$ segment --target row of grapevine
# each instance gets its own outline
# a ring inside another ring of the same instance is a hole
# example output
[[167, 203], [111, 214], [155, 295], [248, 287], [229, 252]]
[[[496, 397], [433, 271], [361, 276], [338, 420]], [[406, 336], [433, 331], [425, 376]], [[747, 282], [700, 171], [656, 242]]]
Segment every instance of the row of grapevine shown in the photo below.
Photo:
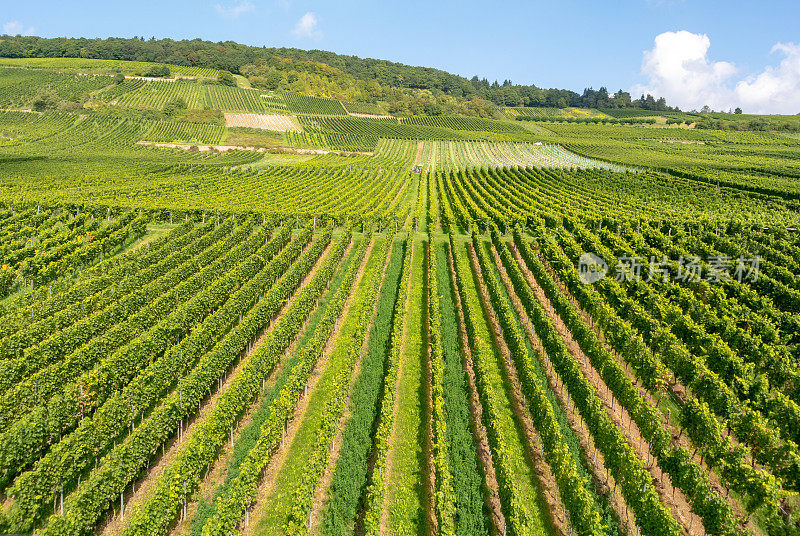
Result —
[[[669, 329], [656, 338], [645, 333], [645, 340], [659, 350], [667, 363], [680, 381], [689, 386], [708, 404], [711, 410], [724, 421], [729, 423], [733, 432], [739, 439], [753, 448], [753, 454], [759, 462], [765, 464], [774, 474], [793, 486], [800, 471], [800, 457], [794, 442], [782, 442], [774, 427], [757, 410], [746, 406], [740, 409], [734, 409], [742, 401], [737, 392], [746, 375], [742, 370], [742, 358], [731, 351], [718, 335], [709, 336], [676, 306], [672, 306], [663, 298], [652, 292], [645, 286], [640, 286], [642, 299], [653, 300], [659, 306], [651, 312], [638, 311], [640, 316], [647, 317], [658, 322], [668, 322]], [[591, 241], [603, 255], [608, 253], [604, 246], [585, 230], [577, 229], [583, 239]], [[770, 481], [772, 475], [764, 475], [756, 480], [774, 492], [776, 485]], [[740, 290], [746, 286], [733, 279], [726, 286]]]
[[[334, 389], [326, 392], [327, 402], [320, 429], [316, 435], [316, 441], [311, 460], [294, 495], [292, 502], [292, 513], [285, 529], [286, 534], [306, 534], [309, 529], [309, 512], [312, 506], [314, 492], [317, 488], [323, 472], [329, 463], [332, 442], [347, 402], [348, 395], [351, 391], [351, 379], [357, 358], [365, 344], [369, 323], [372, 318], [388, 254], [395, 236], [390, 230], [373, 256], [367, 272], [362, 277], [363, 291], [360, 291], [360, 301], [353, 302], [362, 308], [351, 313], [358, 317], [357, 326], [351, 336], [344, 341], [345, 346], [343, 351], [347, 353], [347, 365], [339, 370], [334, 381]], [[370, 239], [369, 233], [362, 240], [366, 241]]]
[[394, 401], [401, 354], [401, 344], [405, 323], [405, 313], [414, 247], [411, 238], [406, 240], [401, 273], [397, 296], [394, 306], [394, 320], [391, 333], [384, 377], [383, 394], [380, 401], [377, 428], [373, 441], [373, 463], [366, 490], [363, 525], [366, 534], [375, 535], [379, 534], [381, 513], [383, 508], [386, 490], [384, 471], [386, 467], [389, 448], [389, 439], [394, 421]]
[[467, 337], [465, 347], [469, 349], [479, 397], [482, 408], [483, 422], [487, 433], [505, 524], [497, 528], [508, 534], [515, 535], [544, 533], [544, 521], [532, 507], [537, 498], [538, 491], [532, 485], [533, 474], [528, 470], [523, 470], [527, 465], [527, 460], [523, 454], [524, 448], [515, 431], [517, 424], [505, 396], [498, 364], [494, 361], [496, 357], [476, 287], [479, 283], [474, 280], [465, 245], [456, 242], [453, 234], [449, 236], [452, 255], [452, 269], [455, 275], [454, 286], [459, 295]]
[[25, 58], [0, 58], [0, 66], [10, 66], [33, 70], [51, 71], [75, 74], [95, 73], [93, 75], [102, 75], [113, 76], [118, 73], [131, 76], [144, 76], [155, 67], [168, 67], [176, 76], [204, 78], [218, 78], [218, 70], [200, 67], [181, 65], [171, 65], [141, 61], [109, 60], [104, 59], [48, 57], [27, 57]]
[[388, 114], [377, 104], [366, 102], [360, 102], [342, 101], [342, 104], [345, 108], [348, 114], [358, 114], [369, 115], [384, 116]]
[[206, 107], [213, 109], [235, 112], [260, 113], [265, 113], [276, 107], [274, 104], [267, 105], [267, 99], [263, 98], [258, 90], [244, 89], [219, 85], [205, 85], [204, 103]]
[[8, 309], [0, 314], [0, 358], [5, 359], [13, 355], [19, 355], [23, 348], [30, 346], [50, 335], [67, 327], [82, 317], [107, 306], [118, 296], [125, 295], [133, 289], [124, 284], [128, 275], [139, 267], [157, 263], [168, 247], [181, 247], [196, 238], [196, 230], [188, 223], [176, 227], [162, 237], [143, 245], [137, 250], [126, 252], [108, 259], [104, 262], [82, 271], [78, 279], [57, 282], [51, 286], [11, 298]]
[[[545, 394], [545, 387], [533, 371], [532, 363], [524, 342], [524, 337], [520, 328], [513, 319], [515, 314], [501, 289], [501, 284], [493, 272], [492, 264], [481, 240], [473, 233], [473, 245], [482, 273], [482, 280], [488, 288], [493, 307], [502, 327], [533, 421], [535, 429], [543, 443], [545, 457], [552, 470], [558, 484], [561, 498], [570, 514], [571, 523], [578, 534], [602, 534], [600, 516], [588, 487], [588, 482], [582, 478], [574, 460], [569, 454], [551, 405]], [[518, 280], [515, 275], [512, 271], [512, 280]]]
[[[249, 312], [245, 309], [241, 321], [237, 321], [237, 311], [227, 307], [216, 323], [209, 326], [209, 332], [200, 334], [210, 342], [210, 350], [202, 356], [206, 343], [201, 342], [199, 360], [145, 420], [132, 430], [123, 443], [115, 447], [86, 483], [67, 500], [66, 508], [73, 510], [70, 516], [52, 516], [44, 533], [61, 534], [76, 530], [87, 519], [94, 519], [109, 506], [115, 495], [123, 491], [126, 485], [154, 456], [159, 446], [173, 434], [177, 434], [181, 444], [176, 458], [158, 478], [154, 492], [132, 518], [125, 530], [133, 531], [137, 524], [145, 523], [153, 529], [171, 518], [172, 505], [185, 497], [176, 497], [168, 491], [175, 470], [181, 471], [196, 484], [208, 461], [204, 456], [216, 456], [217, 450], [207, 450], [198, 458], [197, 446], [209, 441], [225, 442], [230, 420], [238, 417], [259, 390], [263, 374], [253, 370], [255, 354], [245, 355], [245, 365], [230, 387], [223, 391], [218, 401], [190, 437], [185, 437], [183, 430], [185, 420], [199, 408], [199, 402], [219, 383], [222, 376], [248, 348], [304, 277], [326, 246], [327, 241], [324, 237], [294, 263], [298, 251], [277, 257], [253, 282], [256, 286], [236, 297], [253, 307]], [[306, 231], [295, 244], [301, 246], [310, 236]], [[266, 292], [259, 301], [252, 291], [259, 288]], [[256, 257], [254, 264], [264, 266]], [[284, 276], [274, 282], [281, 272]], [[111, 481], [117, 484], [109, 488]]]
[[[579, 284], [575, 275], [563, 271], [572, 264], [565, 256], [560, 259], [552, 257], [556, 252], [551, 245], [547, 249], [553, 266], [557, 268], [581, 301], [582, 305], [596, 317], [606, 331], [606, 336], [621, 356], [625, 357], [645, 386], [652, 390], [663, 384], [653, 380], [664, 374], [653, 371], [664, 370], [664, 365], [685, 367], [689, 362], [694, 367], [700, 366], [700, 361], [681, 348], [673, 336], [662, 331], [662, 340], [650, 355], [632, 327], [642, 330], [644, 320], [652, 327], [653, 320], [645, 320], [648, 314], [642, 307], [631, 300], [622, 308], [616, 305], [631, 324], [622, 323], [607, 305], [603, 305], [598, 296]], [[680, 406], [679, 420], [697, 446], [703, 448], [707, 462], [718, 469], [723, 481], [747, 498], [747, 508], [752, 511], [764, 504], [770, 505], [768, 510], [774, 515], [780, 494], [778, 481], [758, 467], [752, 467], [745, 460], [743, 451], [732, 444], [730, 438], [723, 436], [722, 426], [704, 403], [690, 395]], [[696, 473], [687, 468], [673, 474], [680, 486], [688, 485], [687, 498], [698, 497], [697, 490], [703, 489], [702, 482], [696, 482], [696, 476], [685, 478]], [[725, 512], [718, 497], [715, 502], [708, 496], [708, 505], [699, 509], [697, 513], [707, 512], [711, 517], [710, 526], [724, 526], [727, 518], [718, 512]], [[720, 387], [715, 375], [707, 372], [700, 376], [713, 381], [689, 384], [702, 398]], [[663, 445], [663, 437], [646, 424], [653, 415], [645, 413], [640, 415], [642, 429], [653, 436], [654, 446]], [[764, 431], [759, 431], [756, 416], [750, 409], [751, 417], [747, 419], [752, 429], [763, 436]], [[678, 450], [673, 453], [674, 460], [684, 460], [688, 458], [685, 452]], [[574, 246], [565, 242], [563, 246], [571, 251]], [[681, 464], [672, 467], [673, 472], [681, 468]], [[619, 394], [629, 400], [631, 395]], [[641, 355], [648, 355], [649, 359], [643, 360]], [[705, 499], [705, 494], [700, 494], [699, 499]], [[649, 342], [649, 336], [645, 336], [644, 341]]]
[[[299, 358], [291, 370], [279, 393], [273, 398], [267, 419], [260, 429], [257, 441], [247, 454], [235, 477], [215, 502], [213, 515], [206, 520], [202, 530], [204, 535], [229, 534], [248, 516], [249, 509], [255, 501], [262, 473], [277, 449], [282, 445], [286, 424], [293, 417], [295, 407], [333, 329], [350, 291], [369, 242], [369, 237], [361, 242], [355, 255], [356, 260], [347, 267], [342, 284], [331, 299], [314, 331], [309, 344], [303, 348]], [[319, 295], [328, 284], [351, 239], [350, 229], [333, 245], [333, 250], [311, 282], [302, 289], [298, 298], [284, 318], [273, 328], [276, 334], [285, 331], [285, 342], [269, 341], [262, 345], [257, 351], [264, 349], [264, 358], [276, 359], [298, 332], [304, 318], [308, 315]]]
[[148, 141], [193, 144], [210, 144], [214, 145], [222, 143], [226, 134], [223, 126], [212, 124], [192, 123], [166, 120], [162, 120], [153, 123], [152, 127], [148, 131], [141, 139]]
[[162, 108], [168, 103], [181, 98], [190, 109], [200, 109], [205, 101], [204, 94], [205, 86], [190, 81], [149, 81], [145, 84], [132, 92], [123, 94], [116, 101], [119, 106], [138, 107]]
[[[203, 273], [197, 263], [191, 263], [185, 258], [169, 272], [160, 274], [147, 274], [152, 278], [147, 285], [115, 302], [112, 306], [83, 319], [66, 330], [53, 334], [42, 342], [24, 350], [22, 357], [5, 362], [6, 375], [12, 374], [18, 382], [5, 382], [9, 386], [14, 384], [12, 390], [5, 393], [0, 402], [0, 429], [4, 429], [18, 415], [21, 408], [27, 409], [36, 404], [37, 397], [48, 397], [53, 395], [68, 378], [62, 373], [77, 363], [94, 362], [108, 355], [157, 322], [171, 310], [167, 306], [178, 302], [179, 298], [175, 287], [182, 283], [184, 292], [200, 287], [189, 277], [217, 277], [207, 266]], [[236, 242], [230, 241], [226, 244], [219, 242], [198, 260], [211, 264], [224, 262], [225, 246], [229, 248]], [[232, 235], [239, 239], [247, 235], [248, 228]], [[41, 377], [20, 379], [41, 370]], [[180, 257], [176, 256], [169, 260], [175, 261]]]
[[[70, 218], [68, 214], [54, 215], [53, 219], [47, 213], [32, 215], [29, 221], [33, 226], [20, 222], [7, 227], [0, 252], [0, 283], [0, 295], [5, 294], [19, 276], [22, 281], [22, 286], [36, 287], [50, 283], [59, 278], [103, 260], [106, 255], [112, 255], [122, 247], [141, 237], [145, 232], [148, 219], [130, 212], [117, 219], [109, 222], [95, 221], [94, 216], [76, 214], [75, 218], [65, 222], [64, 217]], [[17, 227], [25, 224], [24, 228]]]
[[[730, 507], [717, 492], [708, 493], [712, 486], [700, 467], [692, 461], [690, 453], [684, 448], [671, 446], [671, 436], [661, 423], [663, 418], [657, 409], [648, 403], [633, 384], [611, 354], [600, 342], [592, 330], [586, 326], [576, 308], [564, 295], [523, 238], [520, 232], [515, 230], [515, 244], [527, 268], [531, 271], [564, 322], [605, 382], [621, 405], [627, 410], [651, 446], [651, 452], [661, 468], [671, 476], [674, 485], [680, 489], [691, 502], [694, 510], [703, 520], [703, 525], [710, 534], [737, 534], [736, 521]], [[515, 278], [524, 297], [526, 289], [521, 273], [508, 249], [504, 247], [501, 251], [504, 263], [512, 273], [518, 274]], [[609, 333], [607, 340], [623, 340], [627, 335]], [[651, 371], [653, 381], [657, 381], [659, 374]]]
[[339, 458], [333, 473], [329, 494], [330, 499], [322, 518], [322, 530], [324, 534], [339, 535], [352, 534], [362, 494], [368, 480], [368, 464], [373, 442], [372, 433], [379, 409], [379, 396], [383, 382], [384, 364], [392, 331], [392, 324], [404, 256], [402, 243], [393, 236], [386, 242], [391, 249], [376, 307], [375, 316], [369, 333], [368, 346], [361, 364], [361, 373], [354, 384], [350, 399], [351, 415], [342, 434]]
[[450, 448], [444, 397], [445, 361], [442, 339], [442, 318], [441, 305], [439, 300], [440, 292], [438, 284], [438, 261], [434, 246], [434, 234], [429, 226], [427, 249], [428, 313], [428, 336], [430, 349], [429, 354], [432, 390], [431, 397], [432, 401], [431, 416], [433, 431], [433, 454], [435, 474], [434, 509], [437, 518], [438, 534], [455, 536], [456, 499], [453, 487], [453, 479], [450, 467]]
[[[191, 278], [197, 290], [183, 294], [188, 299], [161, 322], [101, 362], [92, 375], [85, 373], [76, 382], [63, 387], [63, 396], [54, 396], [49, 404], [59, 412], [49, 415], [50, 420], [63, 419], [66, 425], [76, 425], [76, 429], [61, 439], [62, 429], [58, 429], [58, 436], [51, 435], [47, 439], [56, 443], [34, 468], [17, 479], [11, 492], [16, 498], [14, 512], [24, 519], [37, 516], [47, 505], [40, 502], [45, 490], [58, 488], [58, 478], [70, 484], [91, 461], [86, 453], [107, 451], [114, 438], [123, 436], [128, 426], [132, 428], [137, 412], [143, 416], [173, 383], [175, 372], [189, 366], [217, 341], [213, 339], [230, 324], [219, 324], [220, 315], [215, 312], [228, 298], [229, 294], [255, 273], [258, 264], [257, 259], [252, 259], [223, 276], [214, 276], [226, 264], [214, 263], [209, 271]], [[243, 244], [232, 249], [227, 261], [231, 269], [257, 252], [268, 255], [286, 239], [280, 237], [273, 243], [265, 245], [265, 232], [260, 232], [251, 237]], [[205, 314], [209, 314], [208, 322], [201, 322], [204, 329], [194, 331], [177, 346], [169, 349], [169, 335], [184, 327], [187, 322], [202, 321]], [[148, 350], [160, 358], [150, 363], [140, 363], [137, 357]], [[168, 372], [162, 367], [172, 367], [172, 374], [164, 374], [157, 383], [152, 380], [153, 371]], [[232, 315], [229, 309], [221, 309], [227, 313], [224, 322], [230, 323]], [[56, 473], [52, 471], [53, 466], [60, 468]], [[24, 431], [20, 429], [20, 436], [25, 437]]]
[[287, 108], [293, 113], [298, 114], [337, 115], [347, 115], [347, 112], [340, 101], [332, 99], [313, 97], [297, 93], [282, 92], [281, 95], [286, 103]]
[[629, 506], [633, 509], [638, 524], [644, 534], [679, 534], [679, 529], [677, 523], [659, 499], [652, 484], [651, 477], [631, 447], [624, 438], [622, 431], [614, 424], [606, 413], [592, 387], [569, 352], [564, 342], [538, 301], [534, 300], [525, 300], [526, 309], [531, 310], [530, 317], [547, 354], [547, 359], [558, 373], [595, 439], [595, 443], [604, 455], [608, 469], [613, 473]]
[[400, 119], [403, 124], [414, 125], [419, 125], [444, 128], [461, 131], [485, 132], [527, 134], [527, 131], [519, 125], [511, 122], [500, 121], [473, 117], [457, 117], [451, 116], [445, 117], [439, 116], [435, 117], [418, 116]]
[[50, 91], [63, 101], [80, 103], [84, 102], [90, 93], [104, 88], [113, 84], [113, 78], [106, 76], [83, 76], [72, 74], [63, 74], [50, 71], [0, 67], [0, 108], [31, 109], [34, 98], [43, 91]]

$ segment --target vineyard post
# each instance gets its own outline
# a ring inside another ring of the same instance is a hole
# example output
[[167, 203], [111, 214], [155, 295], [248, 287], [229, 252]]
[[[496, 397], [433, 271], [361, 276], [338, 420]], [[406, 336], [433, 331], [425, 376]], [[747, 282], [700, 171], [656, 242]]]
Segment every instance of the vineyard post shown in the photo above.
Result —
[[[181, 416], [179, 427], [179, 442], [182, 442], [183, 432], [183, 419]], [[179, 390], [179, 407], [182, 413], [182, 391]]]

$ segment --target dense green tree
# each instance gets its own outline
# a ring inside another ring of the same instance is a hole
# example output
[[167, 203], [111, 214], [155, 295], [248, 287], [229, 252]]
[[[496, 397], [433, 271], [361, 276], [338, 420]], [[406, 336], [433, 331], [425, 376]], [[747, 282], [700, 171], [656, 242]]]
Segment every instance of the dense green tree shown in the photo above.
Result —
[[224, 70], [219, 73], [218, 81], [221, 85], [234, 87], [236, 85], [236, 81], [232, 73]]
[[59, 101], [58, 97], [52, 90], [46, 90], [37, 94], [32, 103], [33, 110], [41, 112], [47, 110], [58, 108]]

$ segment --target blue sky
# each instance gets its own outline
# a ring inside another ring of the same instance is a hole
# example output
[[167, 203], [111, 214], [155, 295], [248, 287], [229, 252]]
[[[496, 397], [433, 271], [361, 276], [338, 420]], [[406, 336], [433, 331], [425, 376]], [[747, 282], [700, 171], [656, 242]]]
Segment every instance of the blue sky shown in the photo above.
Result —
[[[800, 112], [800, 67], [800, 2], [785, 0], [744, 1], [656, 0], [622, 0], [607, 2], [581, 0], [509, 2], [443, 1], [369, 2], [357, 0], [330, 2], [291, 0], [235, 0], [75, 2], [52, 1], [20, 2], [0, 0], [0, 24], [5, 31], [47, 36], [144, 36], [230, 40], [255, 45], [313, 48], [441, 68], [451, 72], [550, 87], [562, 87], [579, 91], [588, 86], [655, 91], [687, 108], [708, 104], [719, 109], [741, 104], [748, 111]], [[670, 32], [656, 45], [656, 36]]]

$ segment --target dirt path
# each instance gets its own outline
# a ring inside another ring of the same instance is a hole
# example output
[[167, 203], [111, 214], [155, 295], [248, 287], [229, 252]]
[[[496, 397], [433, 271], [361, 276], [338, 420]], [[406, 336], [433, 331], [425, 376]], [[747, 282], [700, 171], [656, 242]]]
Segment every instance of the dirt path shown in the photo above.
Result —
[[557, 534], [565, 535], [569, 533], [569, 523], [565, 507], [561, 499], [555, 478], [549, 465], [543, 457], [543, 449], [540, 437], [535, 430], [531, 416], [523, 401], [524, 397], [516, 368], [511, 358], [511, 354], [503, 335], [502, 329], [491, 302], [487, 287], [472, 244], [468, 244], [468, 248], [471, 265], [481, 283], [478, 288], [482, 305], [492, 331], [492, 338], [502, 357], [502, 369], [505, 373], [506, 394], [510, 399], [515, 417], [523, 431], [526, 458], [536, 474], [538, 482], [537, 490], [544, 498], [548, 508], [548, 517]]
[[[330, 455], [328, 464], [318, 487], [315, 493], [312, 505], [312, 521], [309, 527], [309, 534], [314, 535], [320, 533], [322, 518], [320, 514], [326, 504], [332, 482], [335, 469], [337, 465], [342, 445], [342, 436], [346, 425], [352, 414], [352, 394], [355, 384], [355, 380], [360, 376], [363, 359], [369, 346], [369, 327], [358, 356], [350, 383], [346, 406], [340, 418], [334, 438], [334, 448]], [[381, 281], [376, 296], [368, 326], [372, 325], [377, 315], [378, 303], [386, 277], [386, 271], [395, 244], [391, 243], [381, 273]], [[392, 240], [392, 237], [387, 237], [387, 240]]]
[[[155, 464], [150, 466], [145, 476], [133, 484], [132, 491], [125, 501], [125, 514], [124, 519], [112, 512], [106, 515], [106, 520], [97, 533], [101, 536], [112, 536], [122, 532], [134, 511], [142, 505], [152, 493], [165, 469], [174, 461], [180, 451], [181, 444], [177, 436], [171, 439], [168, 446], [162, 444], [162, 455]], [[245, 358], [241, 359], [226, 375], [224, 382], [211, 396], [203, 400], [200, 408], [184, 431], [184, 435], [191, 434], [208, 413], [214, 408], [218, 399], [227, 388], [255, 350], [259, 347], [270, 329], [265, 329], [251, 347]], [[307, 275], [302, 284], [306, 284], [317, 270], [330, 248], [329, 245]], [[297, 293], [295, 293], [278, 313], [276, 319], [281, 317], [293, 301]], [[187, 519], [178, 522], [177, 528], [187, 523]], [[307, 251], [311, 246], [310, 242], [303, 251]], [[196, 501], [191, 504], [196, 510]], [[191, 519], [191, 511], [187, 518]]]
[[423, 288], [423, 298], [425, 302], [423, 309], [423, 324], [424, 334], [423, 343], [425, 355], [425, 363], [423, 369], [423, 376], [424, 394], [426, 402], [422, 412], [423, 421], [426, 429], [423, 456], [425, 463], [424, 469], [427, 473], [427, 483], [423, 490], [427, 514], [429, 534], [438, 534], [438, 520], [436, 514], [436, 500], [435, 496], [436, 484], [436, 474], [433, 447], [433, 417], [432, 410], [433, 406], [432, 379], [432, 349], [430, 343], [430, 288], [429, 284], [430, 270], [429, 256], [435, 254], [432, 250], [433, 244], [426, 242], [421, 242], [425, 250], [423, 264], [424, 283]]
[[269, 147], [271, 148], [248, 146], [224, 145], [192, 144], [184, 144], [160, 142], [142, 141], [138, 141], [135, 145], [162, 148], [170, 148], [186, 150], [195, 150], [201, 152], [216, 151], [214, 152], [242, 151], [280, 153], [286, 153], [306, 155], [316, 155], [335, 154], [343, 156], [351, 156], [356, 155], [369, 156], [373, 156], [374, 152], [361, 152], [315, 149], [311, 149], [288, 147]]
[[607, 386], [562, 321], [533, 275], [525, 266], [521, 266], [526, 279], [576, 361], [580, 366], [585, 376], [589, 379], [612, 421], [622, 430], [628, 432], [628, 443], [635, 451], [638, 457], [647, 463], [646, 465], [661, 500], [672, 511], [672, 515], [683, 528], [685, 533], [691, 536], [704, 536], [705, 532], [701, 520], [693, 514], [686, 498], [680, 490], [672, 486], [670, 477], [661, 471], [653, 457], [649, 455], [650, 445], [642, 436], [636, 424], [632, 420], [623, 406], [615, 401]]
[[[540, 260], [561, 291], [576, 308], [582, 321], [593, 329], [596, 335], [607, 351], [613, 355], [625, 373], [645, 400], [653, 407], [659, 407], [660, 403], [651, 393], [640, 385], [635, 375], [622, 361], [618, 354], [606, 341], [602, 329], [595, 323], [593, 318], [582, 309], [577, 301], [566, 288], [552, 269], [546, 259], [539, 255]], [[708, 476], [715, 490], [728, 501], [738, 519], [744, 519], [748, 517], [745, 508], [740, 501], [728, 493], [728, 488], [720, 482], [719, 475], [702, 464], [694, 446], [685, 434], [681, 434], [679, 429], [664, 418], [661, 423], [671, 434], [673, 448], [682, 447], [694, 453], [692, 460], [705, 469]], [[534, 277], [523, 260], [515, 244], [511, 243], [510, 248], [529, 283]], [[767, 536], [755, 524], [751, 518], [744, 528], [748, 529], [758, 536]], [[673, 392], [677, 396], [685, 396], [685, 392], [679, 384]]]
[[425, 142], [423, 141], [419, 141], [417, 145], [417, 149], [415, 158], [414, 165], [415, 166], [419, 165], [422, 159], [424, 151], [424, 146]]
[[[366, 262], [370, 255], [374, 244], [374, 239], [368, 247], [364, 257], [361, 261], [354, 281], [344, 305], [327, 340], [323, 351], [306, 383], [306, 392], [301, 398], [295, 409], [293, 417], [286, 427], [286, 432], [283, 446], [279, 447], [266, 467], [260, 483], [257, 497], [251, 508], [253, 512], [249, 517], [249, 523], [242, 527], [239, 533], [242, 536], [250, 536], [259, 525], [265, 511], [258, 506], [264, 505], [276, 488], [276, 478], [285, 464], [292, 449], [292, 445], [303, 421], [311, 399], [311, 395], [327, 366], [330, 355], [335, 347], [340, 330], [352, 304], [354, 292], [357, 288], [363, 276]], [[339, 268], [353, 247], [352, 239], [340, 263]], [[296, 350], [299, 337], [292, 344], [292, 351]]]
[[[386, 458], [386, 474], [384, 478], [385, 485], [391, 482], [393, 469], [394, 447], [396, 440], [396, 431], [397, 427], [395, 421], [398, 413], [400, 396], [397, 396], [398, 388], [407, 361], [403, 359], [406, 346], [407, 338], [406, 333], [408, 329], [408, 322], [405, 320], [402, 334], [399, 354], [401, 358], [398, 367], [397, 376], [394, 389], [395, 395], [393, 399], [393, 413], [392, 428], [389, 439], [389, 448]], [[381, 509], [379, 535], [389, 534], [388, 527], [390, 493], [385, 490], [383, 502]], [[409, 277], [406, 290], [406, 300], [403, 311], [404, 317], [407, 317], [410, 309], [412, 291], [413, 277]], [[415, 256], [419, 254], [418, 250], [414, 245], [413, 235], [409, 234], [408, 241], [408, 246], [412, 248], [408, 269], [413, 273], [414, 262]]]
[[476, 379], [473, 366], [473, 360], [468, 338], [461, 299], [456, 282], [457, 278], [454, 266], [453, 254], [448, 244], [447, 251], [448, 263], [455, 302], [455, 309], [458, 325], [460, 346], [463, 357], [463, 364], [468, 379], [469, 399], [471, 415], [471, 428], [477, 444], [477, 452], [485, 477], [486, 494], [485, 499], [490, 515], [493, 536], [501, 535], [506, 524], [502, 510], [499, 495], [499, 488], [493, 463], [492, 454], [489, 446], [487, 432], [482, 420], [482, 407], [478, 396]]

